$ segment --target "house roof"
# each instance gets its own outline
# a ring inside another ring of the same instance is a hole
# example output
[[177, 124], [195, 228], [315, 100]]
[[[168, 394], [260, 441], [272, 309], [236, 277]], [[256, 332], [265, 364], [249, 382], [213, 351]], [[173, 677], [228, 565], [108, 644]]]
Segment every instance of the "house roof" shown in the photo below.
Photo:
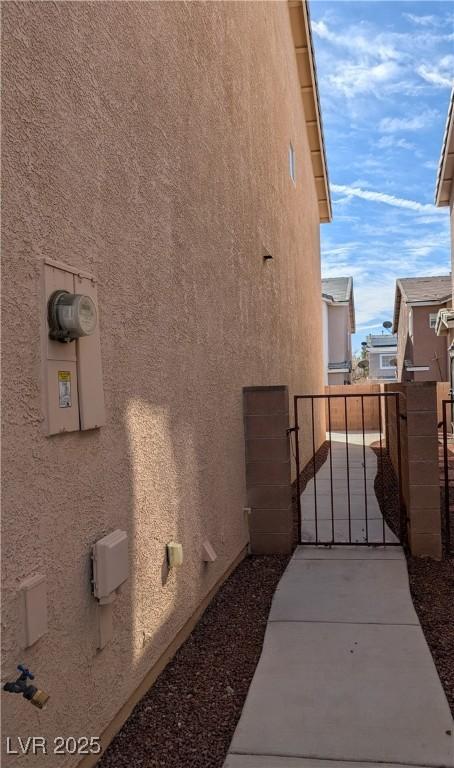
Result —
[[397, 336], [394, 334], [384, 334], [376, 335], [370, 334], [367, 338], [367, 346], [368, 350], [371, 350], [379, 348], [381, 350], [388, 347], [390, 352], [397, 348]]
[[355, 333], [355, 310], [354, 305], [353, 278], [350, 276], [344, 277], [322, 278], [322, 296], [327, 300], [337, 304], [349, 304], [350, 319], [352, 332]]
[[443, 275], [441, 276], [435, 276], [404, 278], [398, 279], [396, 283], [393, 324], [393, 332], [397, 332], [401, 304], [402, 298], [409, 305], [421, 303], [432, 302], [435, 304], [442, 303], [450, 299], [452, 292], [452, 279], [451, 275]]
[[341, 362], [333, 363], [328, 363], [328, 370], [331, 371], [346, 372], [350, 372], [352, 368], [352, 362], [350, 361], [345, 361]]
[[440, 207], [449, 205], [451, 197], [454, 172], [454, 88], [451, 95], [441, 152], [437, 175], [435, 197], [435, 204]]
[[309, 10], [307, 0], [288, 0], [291, 26], [296, 57], [302, 102], [311, 156], [312, 165], [318, 201], [319, 213], [321, 222], [330, 222], [332, 218], [332, 210], [321, 113], [316, 70], [314, 50], [311, 32]]

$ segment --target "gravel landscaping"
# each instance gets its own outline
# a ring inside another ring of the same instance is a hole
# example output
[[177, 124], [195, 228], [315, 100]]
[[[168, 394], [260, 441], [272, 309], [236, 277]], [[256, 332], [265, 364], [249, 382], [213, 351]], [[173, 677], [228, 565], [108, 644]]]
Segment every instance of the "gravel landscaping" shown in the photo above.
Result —
[[[428, 558], [413, 557], [407, 552], [407, 562], [412, 599], [450, 706], [454, 716], [454, 557], [438, 561]], [[399, 535], [399, 513], [396, 476], [387, 452], [383, 450], [384, 483], [382, 485], [380, 473], [375, 479], [375, 489], [382, 513], [393, 532]], [[373, 448], [379, 457], [380, 448]]]
[[99, 762], [100, 768], [221, 768], [237, 723], [261, 652], [266, 624], [274, 592], [290, 558], [289, 556], [248, 556], [236, 569], [221, 587], [188, 639], [181, 647], [149, 691], [138, 704]]

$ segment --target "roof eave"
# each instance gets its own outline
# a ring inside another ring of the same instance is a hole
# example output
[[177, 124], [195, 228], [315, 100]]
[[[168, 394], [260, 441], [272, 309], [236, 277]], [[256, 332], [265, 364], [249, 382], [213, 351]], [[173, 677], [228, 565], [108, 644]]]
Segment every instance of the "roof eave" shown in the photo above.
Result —
[[392, 333], [394, 334], [398, 332], [398, 326], [399, 320], [402, 291], [399, 280], [396, 280], [396, 285], [394, 307], [393, 320]]
[[437, 175], [435, 198], [435, 206], [440, 207], [449, 206], [452, 192], [454, 161], [454, 88], [452, 89], [447, 118], [443, 140]]
[[452, 295], [453, 294], [449, 293], [445, 295], [429, 299], [413, 300], [406, 300], [407, 305], [412, 306], [435, 306], [439, 304], [442, 304], [450, 300]]
[[292, 33], [296, 55], [302, 102], [306, 125], [319, 210], [320, 222], [324, 223], [332, 221], [332, 209], [322, 121], [314, 52], [310, 23], [310, 18], [307, 0], [288, 0]]
[[356, 327], [355, 308], [354, 303], [353, 282], [353, 278], [349, 276], [349, 285], [348, 289], [349, 293], [349, 306], [350, 316], [351, 332], [354, 333], [356, 332]]

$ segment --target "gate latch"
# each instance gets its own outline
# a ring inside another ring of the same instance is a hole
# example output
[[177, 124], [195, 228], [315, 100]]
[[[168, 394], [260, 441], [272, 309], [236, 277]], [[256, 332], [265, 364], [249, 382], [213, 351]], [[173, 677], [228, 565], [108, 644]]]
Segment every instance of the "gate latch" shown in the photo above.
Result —
[[299, 427], [293, 426], [294, 427], [287, 428], [286, 432], [287, 436], [294, 432], [299, 431]]

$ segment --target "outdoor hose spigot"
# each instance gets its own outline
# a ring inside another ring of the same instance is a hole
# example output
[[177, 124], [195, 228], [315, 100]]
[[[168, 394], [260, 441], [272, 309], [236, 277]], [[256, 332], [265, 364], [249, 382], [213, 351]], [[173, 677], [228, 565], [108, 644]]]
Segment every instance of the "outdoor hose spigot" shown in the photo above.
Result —
[[19, 664], [17, 670], [22, 674], [13, 682], [8, 682], [4, 684], [3, 691], [22, 694], [24, 698], [31, 702], [35, 706], [41, 709], [43, 709], [49, 698], [47, 693], [28, 683], [28, 680], [33, 680], [34, 676], [25, 665]]

